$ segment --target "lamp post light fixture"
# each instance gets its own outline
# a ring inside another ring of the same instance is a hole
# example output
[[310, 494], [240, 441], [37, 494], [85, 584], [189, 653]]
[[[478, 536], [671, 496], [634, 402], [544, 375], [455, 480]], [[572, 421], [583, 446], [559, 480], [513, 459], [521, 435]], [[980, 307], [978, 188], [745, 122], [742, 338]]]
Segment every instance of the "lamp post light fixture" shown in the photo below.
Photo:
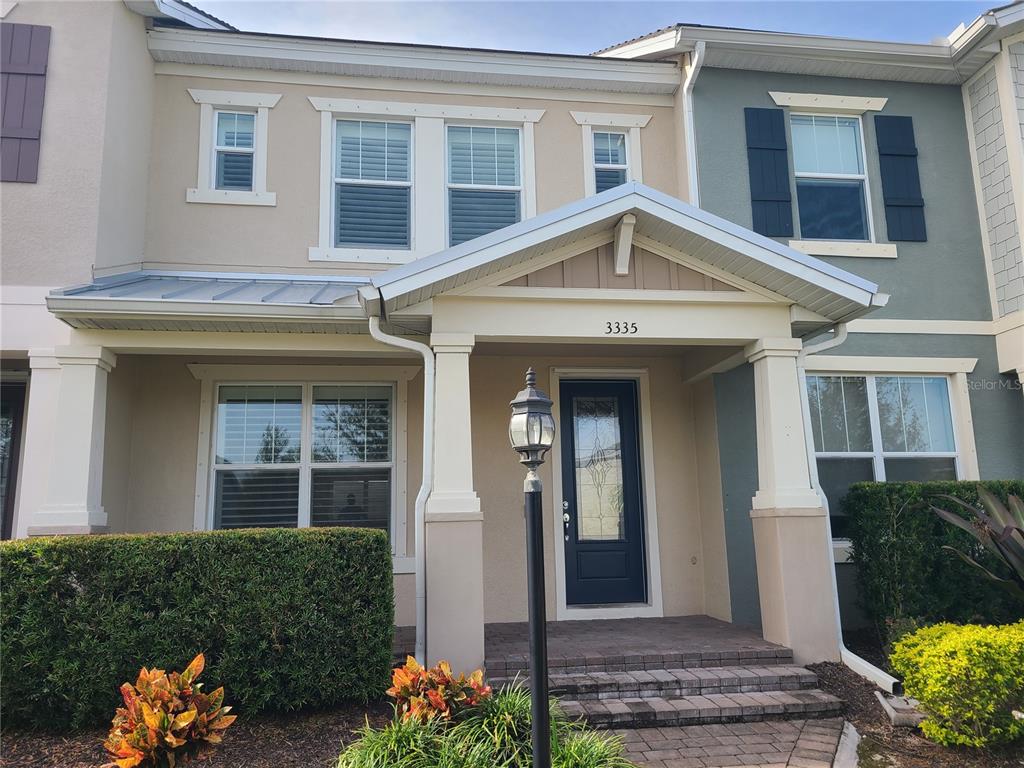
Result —
[[532, 367], [526, 372], [526, 386], [510, 404], [512, 412], [509, 428], [509, 437], [512, 447], [520, 454], [520, 461], [528, 469], [524, 484], [524, 504], [527, 539], [528, 610], [529, 616], [533, 768], [551, 768], [550, 719], [548, 696], [545, 594], [542, 504], [542, 483], [536, 471], [554, 442], [555, 424], [551, 411], [552, 401], [546, 394], [536, 388], [536, 373]]

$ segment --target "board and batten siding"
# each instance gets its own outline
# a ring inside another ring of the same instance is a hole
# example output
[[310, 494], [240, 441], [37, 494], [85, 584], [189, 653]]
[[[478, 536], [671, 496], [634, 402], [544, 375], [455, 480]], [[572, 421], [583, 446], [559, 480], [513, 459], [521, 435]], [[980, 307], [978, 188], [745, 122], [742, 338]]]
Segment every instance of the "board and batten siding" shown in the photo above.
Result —
[[1002, 121], [995, 69], [991, 68], [968, 86], [968, 95], [973, 125], [969, 128], [974, 132], [985, 217], [984, 228], [990, 247], [997, 305], [1000, 316], [1024, 309], [1024, 276], [1021, 272], [1022, 253], [1020, 235], [1018, 228], [1006, 140]]

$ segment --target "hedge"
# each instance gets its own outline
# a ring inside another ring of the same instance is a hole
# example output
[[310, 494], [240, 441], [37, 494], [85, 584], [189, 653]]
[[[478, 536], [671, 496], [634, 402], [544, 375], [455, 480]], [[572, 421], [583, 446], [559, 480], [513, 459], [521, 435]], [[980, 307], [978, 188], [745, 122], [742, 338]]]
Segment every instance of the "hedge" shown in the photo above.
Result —
[[4, 543], [0, 549], [0, 610], [3, 616], [0, 637], [3, 682], [0, 697], [5, 722], [60, 730], [108, 723], [119, 698], [118, 685], [135, 678], [141, 666], [181, 670], [200, 650], [207, 655], [206, 688], [225, 685], [228, 703], [244, 716], [263, 710], [286, 710], [380, 697], [387, 686], [392, 656], [393, 589], [390, 547], [382, 531], [324, 528], [297, 530], [256, 530], [48, 538]]
[[[862, 606], [884, 641], [888, 639], [887, 627], [913, 620], [921, 623], [950, 622], [1004, 623], [1021, 619], [1021, 606], [1007, 592], [942, 547], [947, 544], [973, 554], [978, 561], [999, 575], [1004, 567], [966, 533], [942, 521], [920, 502], [936, 494], [953, 495], [969, 503], [978, 503], [977, 486], [982, 485], [1005, 502], [1009, 493], [1024, 497], [1024, 481], [871, 482], [854, 484], [842, 502], [843, 511], [849, 516], [849, 531]], [[940, 499], [931, 499], [932, 503], [959, 514], [958, 506]]]

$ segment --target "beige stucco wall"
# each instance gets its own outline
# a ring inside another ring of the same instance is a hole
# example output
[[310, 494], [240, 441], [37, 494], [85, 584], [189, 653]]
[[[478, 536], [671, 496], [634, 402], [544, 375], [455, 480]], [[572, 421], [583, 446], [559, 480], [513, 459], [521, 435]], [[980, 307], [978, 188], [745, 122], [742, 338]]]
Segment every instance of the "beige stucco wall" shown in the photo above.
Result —
[[[592, 358], [538, 355], [526, 357], [475, 353], [471, 358], [474, 483], [483, 511], [485, 621], [492, 622], [526, 620], [525, 530], [522, 509], [522, 469], [508, 444], [508, 401], [517, 394], [524, 371], [531, 365], [537, 369], [539, 386], [548, 387], [551, 367], [647, 368], [649, 375], [654, 467], [644, 466], [644, 474], [654, 472], [664, 608], [665, 615], [704, 614], [704, 571], [706, 566], [701, 541], [700, 499], [698, 489], [695, 424], [690, 390], [682, 383], [679, 357]], [[555, 616], [556, 591], [554, 553], [561, 540], [553, 540], [554, 505], [560, 501], [553, 498], [552, 462], [544, 464], [541, 474], [544, 485], [547, 606], [549, 618]]]
[[[641, 132], [644, 183], [670, 194], [676, 195], [673, 109], [666, 106], [607, 104], [596, 93], [593, 101], [567, 101], [545, 97], [541, 89], [535, 99], [345, 87], [346, 78], [337, 77], [338, 87], [161, 74], [157, 76], [145, 255], [146, 265], [153, 268], [192, 267], [219, 269], [344, 271], [349, 274], [361, 270], [326, 262], [309, 262], [307, 248], [318, 245], [320, 157], [320, 116], [307, 97], [428, 103], [546, 110], [535, 128], [537, 211], [547, 211], [584, 196], [583, 131], [569, 113], [573, 110], [653, 115], [649, 124]], [[268, 190], [277, 194], [276, 207], [186, 203], [186, 189], [197, 184], [200, 108], [187, 93], [189, 88], [282, 94], [279, 103], [268, 112]], [[444, 188], [433, 190], [415, 189], [417, 195], [444, 195]]]

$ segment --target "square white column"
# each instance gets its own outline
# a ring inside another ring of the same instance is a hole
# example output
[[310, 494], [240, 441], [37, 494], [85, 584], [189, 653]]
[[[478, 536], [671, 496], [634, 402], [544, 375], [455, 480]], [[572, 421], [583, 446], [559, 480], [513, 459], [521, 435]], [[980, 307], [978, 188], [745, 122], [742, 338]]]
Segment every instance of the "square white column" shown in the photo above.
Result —
[[27, 531], [29, 535], [98, 533], [106, 531], [107, 517], [102, 505], [102, 484], [108, 374], [116, 364], [116, 356], [104, 347], [55, 347], [54, 356], [60, 367], [60, 373], [46, 503], [33, 515]]

